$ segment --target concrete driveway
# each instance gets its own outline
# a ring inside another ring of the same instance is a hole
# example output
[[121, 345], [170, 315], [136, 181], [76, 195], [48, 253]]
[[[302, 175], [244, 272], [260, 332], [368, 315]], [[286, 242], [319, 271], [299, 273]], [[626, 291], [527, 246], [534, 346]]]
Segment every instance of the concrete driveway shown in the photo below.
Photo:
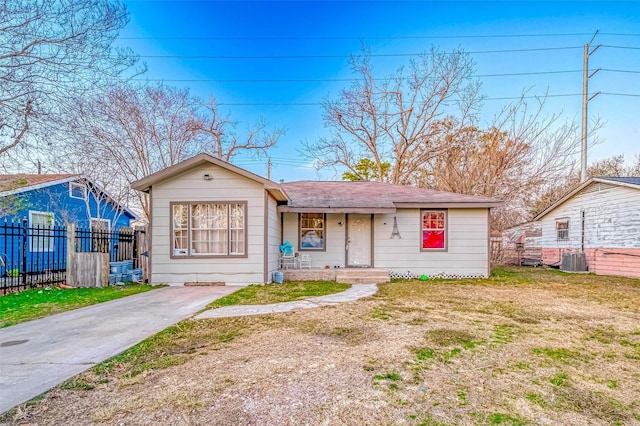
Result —
[[226, 286], [209, 287], [167, 287], [103, 303], [0, 329], [0, 414], [35, 397], [79, 373], [121, 352], [165, 328], [193, 315], [214, 300], [236, 291], [240, 287]]

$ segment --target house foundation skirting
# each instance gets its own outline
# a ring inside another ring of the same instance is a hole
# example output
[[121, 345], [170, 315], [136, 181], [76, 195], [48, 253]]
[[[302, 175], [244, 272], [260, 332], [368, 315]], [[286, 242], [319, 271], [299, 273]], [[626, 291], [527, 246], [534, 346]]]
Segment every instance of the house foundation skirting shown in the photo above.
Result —
[[[590, 272], [600, 275], [612, 275], [636, 278], [640, 278], [640, 248], [588, 248], [584, 250], [589, 273]], [[558, 264], [561, 260], [564, 253], [573, 252], [578, 251], [574, 249], [554, 248], [546, 248], [542, 250], [544, 264]]]

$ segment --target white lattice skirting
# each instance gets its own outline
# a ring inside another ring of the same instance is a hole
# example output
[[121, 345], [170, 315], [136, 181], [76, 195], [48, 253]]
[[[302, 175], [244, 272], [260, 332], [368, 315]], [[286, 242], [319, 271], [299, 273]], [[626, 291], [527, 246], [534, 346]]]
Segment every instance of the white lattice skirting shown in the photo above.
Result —
[[391, 279], [405, 279], [409, 280], [414, 279], [418, 280], [423, 279], [479, 279], [488, 278], [488, 276], [484, 274], [464, 274], [448, 273], [442, 272], [431, 274], [423, 274], [413, 273], [410, 271], [403, 272], [391, 271], [390, 270], [389, 275]]

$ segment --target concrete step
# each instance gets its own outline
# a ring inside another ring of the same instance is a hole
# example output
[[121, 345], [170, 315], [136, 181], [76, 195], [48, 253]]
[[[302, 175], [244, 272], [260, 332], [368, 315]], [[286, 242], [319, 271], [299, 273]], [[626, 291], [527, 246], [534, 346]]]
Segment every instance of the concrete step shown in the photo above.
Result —
[[335, 269], [292, 269], [284, 270], [284, 281], [334, 281], [352, 284], [384, 283], [390, 281], [389, 271], [384, 269], [352, 268], [339, 268]]
[[388, 270], [378, 269], [358, 269], [355, 268], [351, 269], [340, 269], [336, 270], [336, 281], [353, 284], [374, 283], [381, 283], [388, 282], [390, 278]]

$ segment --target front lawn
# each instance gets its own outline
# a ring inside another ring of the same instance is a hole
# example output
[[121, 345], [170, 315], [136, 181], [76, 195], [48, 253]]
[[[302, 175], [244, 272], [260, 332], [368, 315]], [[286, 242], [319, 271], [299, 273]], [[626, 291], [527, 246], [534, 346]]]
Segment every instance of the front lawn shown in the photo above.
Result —
[[215, 308], [233, 305], [245, 305], [268, 304], [295, 301], [310, 297], [320, 296], [344, 291], [351, 287], [351, 284], [346, 284], [327, 281], [301, 281], [297, 282], [285, 282], [281, 284], [259, 285], [251, 285], [213, 302], [206, 308]]
[[382, 284], [376, 296], [334, 306], [260, 316], [183, 321], [49, 392], [42, 399], [5, 415], [0, 421], [39, 424], [298, 424], [509, 425], [631, 425], [640, 423], [640, 280], [564, 273], [549, 269], [499, 269], [490, 279], [464, 280], [407, 281]]
[[120, 287], [88, 288], [63, 289], [56, 287], [39, 288], [0, 296], [0, 328], [6, 327], [20, 323], [66, 311], [75, 309], [151, 290], [154, 286], [134, 284]]

